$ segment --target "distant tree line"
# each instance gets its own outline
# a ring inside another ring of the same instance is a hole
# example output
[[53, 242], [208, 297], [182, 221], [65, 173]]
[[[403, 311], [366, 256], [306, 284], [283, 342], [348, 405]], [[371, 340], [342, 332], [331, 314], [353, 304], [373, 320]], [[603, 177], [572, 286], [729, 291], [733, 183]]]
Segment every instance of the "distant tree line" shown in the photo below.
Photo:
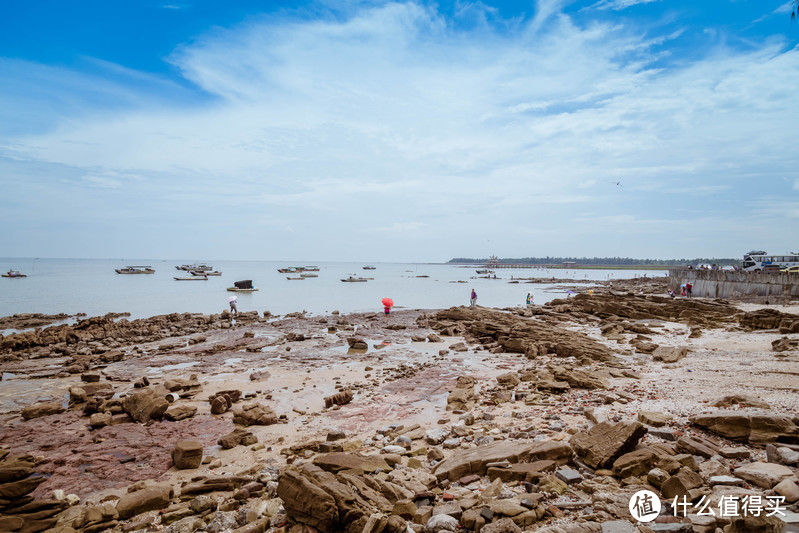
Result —
[[[640, 266], [678, 266], [704, 264], [715, 264], [720, 265], [737, 264], [741, 262], [741, 258], [725, 258], [661, 259], [637, 259], [626, 257], [595, 257], [591, 258], [563, 257], [548, 257], [502, 258], [496, 260], [502, 264], [531, 264], [552, 265], [572, 262], [578, 265]], [[462, 264], [481, 264], [488, 263], [489, 259], [485, 258], [453, 258], [447, 263]]]

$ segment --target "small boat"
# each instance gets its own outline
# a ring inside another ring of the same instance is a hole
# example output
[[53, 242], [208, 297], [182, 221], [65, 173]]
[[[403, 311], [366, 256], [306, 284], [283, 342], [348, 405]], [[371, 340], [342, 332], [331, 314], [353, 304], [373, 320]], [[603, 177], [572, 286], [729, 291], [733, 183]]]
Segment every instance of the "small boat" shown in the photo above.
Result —
[[189, 272], [198, 271], [204, 272], [207, 271], [212, 271], [213, 267], [205, 264], [193, 265], [183, 264], [185, 265], [176, 266], [175, 269]]
[[345, 279], [341, 279], [342, 282], [367, 282], [368, 280], [367, 278], [359, 277], [355, 277], [351, 275], [349, 277]]
[[180, 281], [184, 281], [203, 280], [207, 282], [208, 278], [207, 276], [197, 275], [192, 275], [194, 276], [184, 277], [174, 277], [175, 280]]
[[303, 280], [306, 278], [304, 277], [295, 277], [287, 276], [286, 280]]
[[477, 275], [478, 274], [493, 274], [494, 272], [493, 270], [487, 269], [480, 269], [476, 270]]
[[221, 271], [207, 271], [197, 270], [194, 270], [190, 271], [191, 274], [197, 276], [221, 276]]
[[301, 273], [300, 276], [302, 278], [314, 278], [319, 277], [317, 274], [307, 273]]
[[115, 272], [119, 274], [154, 274], [156, 271], [149, 266], [128, 266], [121, 269], [115, 269]]
[[252, 280], [243, 280], [234, 282], [234, 287], [229, 287], [225, 290], [232, 292], [253, 292], [258, 291], [258, 288], [252, 286]]
[[315, 272], [320, 270], [318, 266], [305, 266], [304, 268], [304, 272], [305, 271]]
[[302, 267], [285, 267], [277, 270], [280, 273], [296, 273], [303, 272], [305, 269]]
[[361, 267], [365, 270], [374, 270], [377, 268], [374, 266], [368, 265]]
[[28, 276], [26, 275], [21, 273], [21, 272], [13, 270], [9, 270], [7, 273], [3, 273], [1, 276], [7, 278], [24, 278]]

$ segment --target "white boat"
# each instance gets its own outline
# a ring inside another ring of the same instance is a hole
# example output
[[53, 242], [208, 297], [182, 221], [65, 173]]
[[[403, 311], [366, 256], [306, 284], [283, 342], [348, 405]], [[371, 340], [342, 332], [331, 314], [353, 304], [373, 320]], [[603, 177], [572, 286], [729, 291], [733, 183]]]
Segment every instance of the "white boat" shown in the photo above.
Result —
[[188, 277], [174, 277], [175, 280], [180, 281], [188, 281], [201, 280], [206, 281], [209, 279], [205, 276], [195, 275]]
[[307, 273], [301, 273], [300, 276], [302, 278], [315, 278], [319, 276], [317, 274]]
[[351, 275], [347, 278], [343, 279], [340, 280], [343, 282], [367, 282], [368, 280], [367, 278], [359, 277], [355, 277]]

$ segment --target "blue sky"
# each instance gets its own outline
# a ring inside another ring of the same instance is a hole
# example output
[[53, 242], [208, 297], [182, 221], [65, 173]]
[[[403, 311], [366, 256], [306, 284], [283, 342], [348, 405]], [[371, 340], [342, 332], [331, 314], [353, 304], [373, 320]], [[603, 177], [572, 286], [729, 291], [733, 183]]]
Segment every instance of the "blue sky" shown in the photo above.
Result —
[[799, 250], [799, 105], [799, 25], [790, 23], [790, 3], [761, 0], [662, 1], [628, 0], [505, 2], [186, 2], [5, 1], [0, 9], [0, 207], [0, 255], [23, 257], [114, 257], [284, 260], [445, 261], [454, 256], [527, 256], [736, 257], [753, 248], [779, 252]]

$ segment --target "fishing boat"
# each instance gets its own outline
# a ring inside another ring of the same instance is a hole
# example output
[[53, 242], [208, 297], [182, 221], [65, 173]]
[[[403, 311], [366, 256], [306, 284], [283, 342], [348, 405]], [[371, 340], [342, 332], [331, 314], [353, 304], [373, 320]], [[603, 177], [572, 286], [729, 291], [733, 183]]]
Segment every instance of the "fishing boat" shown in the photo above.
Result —
[[302, 278], [314, 278], [319, 277], [317, 276], [319, 275], [315, 274], [304, 272], [305, 273], [301, 273], [300, 276]]
[[493, 274], [494, 272], [493, 270], [487, 269], [480, 269], [476, 270], [477, 275], [478, 274]]
[[303, 280], [306, 278], [304, 277], [295, 277], [287, 276], [286, 280]]
[[149, 266], [129, 266], [119, 269], [115, 269], [115, 272], [119, 274], [154, 274], [156, 271]]
[[197, 270], [193, 270], [189, 272], [192, 273], [190, 274], [197, 276], [220, 276], [222, 275], [221, 271], [207, 271]]
[[374, 266], [368, 265], [361, 267], [365, 270], [374, 270], [377, 268]]
[[366, 278], [360, 277], [356, 277], [351, 275], [347, 278], [343, 279], [340, 280], [343, 282], [366, 282], [369, 280]]
[[174, 277], [175, 280], [180, 281], [184, 281], [203, 280], [207, 282], [208, 278], [207, 276], [197, 275], [191, 275], [193, 276], [183, 277]]
[[304, 271], [311, 272], [319, 271], [320, 270], [318, 266], [305, 266], [304, 269]]
[[285, 267], [277, 270], [280, 273], [297, 273], [305, 271], [304, 267]]
[[7, 273], [3, 273], [1, 276], [7, 278], [24, 278], [28, 276], [17, 271], [13, 270], [9, 270]]
[[226, 290], [230, 292], [254, 292], [260, 290], [256, 287], [253, 287], [252, 280], [243, 280], [234, 282], [234, 287], [228, 287]]
[[187, 272], [200, 271], [200, 272], [213, 271], [213, 267], [205, 264], [193, 265], [183, 264], [185, 265], [181, 265], [174, 267], [178, 270], [187, 271]]

